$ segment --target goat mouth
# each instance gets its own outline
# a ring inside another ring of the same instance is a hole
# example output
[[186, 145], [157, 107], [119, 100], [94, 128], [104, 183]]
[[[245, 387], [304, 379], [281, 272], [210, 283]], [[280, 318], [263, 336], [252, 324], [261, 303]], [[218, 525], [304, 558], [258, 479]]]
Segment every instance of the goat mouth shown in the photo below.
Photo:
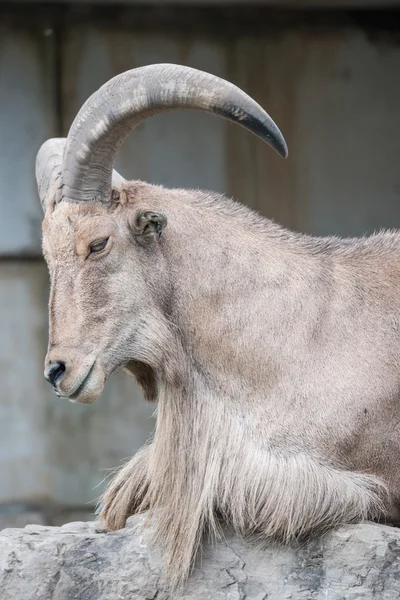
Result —
[[94, 368], [95, 362], [93, 362], [89, 367], [75, 383], [66, 392], [62, 394], [59, 390], [56, 390], [57, 395], [68, 399], [72, 401], [76, 401], [82, 394], [84, 392]]
[[69, 395], [69, 399], [74, 401], [76, 400], [83, 394], [88, 383], [94, 367], [94, 363], [93, 363], [83, 380], [81, 384], [78, 387], [73, 393]]

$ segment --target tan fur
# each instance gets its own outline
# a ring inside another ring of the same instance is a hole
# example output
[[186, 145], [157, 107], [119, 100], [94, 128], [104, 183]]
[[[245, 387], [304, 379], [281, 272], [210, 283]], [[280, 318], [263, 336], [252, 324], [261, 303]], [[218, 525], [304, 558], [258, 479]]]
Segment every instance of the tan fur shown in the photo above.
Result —
[[[49, 360], [66, 360], [67, 370], [58, 392], [65, 396], [92, 363], [90, 373], [75, 401], [91, 402], [97, 398], [110, 374], [124, 367], [138, 379], [147, 398], [156, 400], [156, 428], [153, 439], [115, 477], [102, 499], [102, 516], [108, 530], [123, 527], [128, 515], [148, 509], [157, 543], [165, 550], [166, 576], [171, 586], [179, 585], [188, 574], [204, 530], [218, 535], [219, 521], [230, 522], [240, 534], [257, 533], [261, 539], [277, 538], [286, 542], [335, 525], [370, 518], [397, 519], [400, 495], [400, 475], [397, 464], [400, 448], [399, 386], [400, 382], [400, 235], [389, 232], [358, 240], [318, 239], [292, 233], [224, 198], [201, 192], [165, 189], [134, 181], [115, 192], [111, 206], [62, 204], [47, 209], [44, 224], [44, 249], [51, 275]], [[135, 219], [142, 210], [162, 211], [169, 222], [159, 241], [144, 244], [134, 227]], [[87, 246], [105, 234], [113, 239], [104, 256], [87, 259]]]

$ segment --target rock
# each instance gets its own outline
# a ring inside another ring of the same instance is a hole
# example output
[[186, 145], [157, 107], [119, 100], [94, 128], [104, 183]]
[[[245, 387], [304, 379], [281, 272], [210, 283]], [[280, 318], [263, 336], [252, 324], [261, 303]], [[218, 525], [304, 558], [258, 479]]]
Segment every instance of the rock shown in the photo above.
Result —
[[358, 600], [363, 599], [400, 600], [400, 530], [387, 526], [370, 523], [343, 527], [297, 546], [287, 547], [269, 543], [263, 550], [253, 542], [245, 543], [230, 532], [226, 532], [225, 542], [212, 546], [205, 544], [203, 552], [184, 590], [178, 593], [169, 594], [163, 589], [160, 572], [161, 558], [158, 552], [148, 547], [142, 517], [132, 517], [124, 530], [111, 533], [97, 533], [95, 523], [70, 523], [61, 527], [30, 525], [22, 529], [8, 529], [0, 532], [0, 600], [243, 600]]

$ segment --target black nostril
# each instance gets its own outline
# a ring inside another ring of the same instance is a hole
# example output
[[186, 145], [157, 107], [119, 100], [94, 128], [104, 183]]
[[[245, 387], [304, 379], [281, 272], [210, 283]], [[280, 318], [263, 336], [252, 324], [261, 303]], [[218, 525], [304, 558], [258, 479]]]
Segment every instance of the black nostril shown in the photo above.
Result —
[[65, 372], [66, 368], [65, 362], [61, 361], [54, 361], [48, 368], [45, 372], [44, 376], [46, 380], [54, 386], [57, 382], [62, 377]]

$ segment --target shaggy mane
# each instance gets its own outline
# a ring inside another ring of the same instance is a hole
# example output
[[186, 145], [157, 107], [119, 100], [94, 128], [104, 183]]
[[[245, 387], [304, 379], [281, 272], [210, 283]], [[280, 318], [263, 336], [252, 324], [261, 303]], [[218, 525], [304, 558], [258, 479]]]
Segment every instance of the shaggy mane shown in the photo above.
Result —
[[[287, 452], [272, 448], [260, 448], [256, 442], [248, 438], [225, 402], [217, 403], [194, 373], [191, 390], [184, 394], [172, 386], [164, 385], [161, 390], [157, 411], [157, 423], [154, 440], [139, 451], [118, 473], [101, 499], [101, 516], [107, 529], [116, 530], [124, 527], [127, 518], [135, 513], [149, 511], [149, 519], [154, 527], [154, 542], [165, 550], [165, 578], [171, 588], [179, 587], [186, 579], [192, 567], [204, 530], [217, 538], [220, 534], [219, 517], [231, 525], [237, 533], [243, 536], [255, 534], [265, 541], [272, 538], [288, 543], [314, 531], [325, 530], [340, 524], [376, 517], [382, 513], [387, 493], [385, 486], [377, 477], [338, 469], [301, 450]], [[211, 402], [214, 410], [208, 410]]]

